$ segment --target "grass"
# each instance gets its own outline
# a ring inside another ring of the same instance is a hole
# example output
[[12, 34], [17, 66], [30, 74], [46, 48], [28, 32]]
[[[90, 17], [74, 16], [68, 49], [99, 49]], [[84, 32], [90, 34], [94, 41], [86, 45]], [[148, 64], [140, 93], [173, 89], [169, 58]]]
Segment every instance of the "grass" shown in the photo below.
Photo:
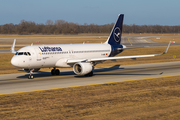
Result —
[[[97, 39], [97, 40], [93, 38], [93, 40], [87, 40], [89, 39], [85, 40], [86, 39], [80, 40], [81, 39], [77, 40], [75, 39], [71, 40], [29, 40], [25, 41], [27, 40], [22, 41], [18, 41], [18, 39], [16, 43], [18, 45], [25, 45], [23, 44], [27, 45], [31, 45], [33, 43], [34, 45], [38, 45], [41, 44], [39, 45], [46, 44], [67, 44], [82, 43], [99, 43], [104, 42], [107, 40], [105, 39], [100, 39], [102, 38]], [[2, 41], [4, 42], [0, 42], [2, 46], [3, 45], [12, 45], [13, 41]], [[40, 42], [38, 43], [36, 43], [36, 41]]]
[[87, 34], [89, 33], [81, 33], [79, 34], [53, 34], [47, 35], [43, 34], [39, 34], [25, 35], [11, 34], [0, 34], [0, 37], [6, 37], [4, 38], [9, 37], [7, 38], [12, 37], [70, 37], [68, 36], [72, 37], [85, 36], [100, 36], [98, 35], [102, 36], [106, 36], [110, 34], [111, 33], [93, 33], [95, 34], [91, 33]]
[[180, 115], [180, 76], [176, 76], [172, 77], [167, 77], [151, 79], [148, 79], [137, 81], [121, 82], [96, 85], [67, 88], [34, 92], [21, 93], [15, 94], [4, 95], [0, 95], [0, 113], [1, 119], [14, 119], [12, 120], [31, 119], [37, 120], [46, 119], [74, 119], [72, 120], [81, 119], [94, 119], [92, 120], [106, 119], [135, 120], [133, 119], [144, 120], [148, 119], [150, 120], [159, 119], [157, 120], [172, 119], [179, 119]]

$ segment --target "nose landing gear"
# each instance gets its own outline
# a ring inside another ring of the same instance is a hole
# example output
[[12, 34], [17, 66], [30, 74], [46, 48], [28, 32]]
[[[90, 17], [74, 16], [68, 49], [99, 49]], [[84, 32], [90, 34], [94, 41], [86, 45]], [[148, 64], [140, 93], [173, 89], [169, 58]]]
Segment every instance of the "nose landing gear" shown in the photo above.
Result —
[[33, 68], [31, 71], [30, 69], [30, 75], [29, 73], [28, 79], [33, 79], [34, 78], [32, 74], [34, 70]]

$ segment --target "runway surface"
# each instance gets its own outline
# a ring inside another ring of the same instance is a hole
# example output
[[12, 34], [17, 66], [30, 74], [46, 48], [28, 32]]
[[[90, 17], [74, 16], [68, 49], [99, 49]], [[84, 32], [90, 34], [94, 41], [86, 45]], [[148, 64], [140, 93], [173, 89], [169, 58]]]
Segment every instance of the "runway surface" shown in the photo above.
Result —
[[35, 79], [27, 79], [28, 74], [25, 73], [17, 74], [0, 75], [0, 94], [10, 93], [27, 91], [40, 90], [44, 89], [57, 88], [75, 86], [93, 84], [104, 83], [109, 82], [122, 81], [138, 79], [149, 78], [167, 76], [176, 75], [180, 75], [180, 62], [166, 62], [168, 63], [163, 63], [145, 64], [139, 65], [119, 66], [114, 66], [109, 68], [105, 68], [95, 69], [94, 72], [94, 76], [90, 77], [79, 77], [74, 74], [73, 71], [62, 71], [60, 76], [51, 76], [51, 72], [40, 72], [36, 74], [34, 74]]

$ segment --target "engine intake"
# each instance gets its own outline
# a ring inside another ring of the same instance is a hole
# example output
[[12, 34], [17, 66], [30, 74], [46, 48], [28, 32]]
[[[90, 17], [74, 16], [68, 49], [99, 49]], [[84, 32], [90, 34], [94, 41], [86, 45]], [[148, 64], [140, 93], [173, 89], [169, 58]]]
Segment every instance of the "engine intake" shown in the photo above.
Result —
[[73, 65], [73, 70], [75, 74], [80, 75], [85, 75], [89, 73], [93, 70], [93, 65], [92, 67], [91, 63], [80, 62]]

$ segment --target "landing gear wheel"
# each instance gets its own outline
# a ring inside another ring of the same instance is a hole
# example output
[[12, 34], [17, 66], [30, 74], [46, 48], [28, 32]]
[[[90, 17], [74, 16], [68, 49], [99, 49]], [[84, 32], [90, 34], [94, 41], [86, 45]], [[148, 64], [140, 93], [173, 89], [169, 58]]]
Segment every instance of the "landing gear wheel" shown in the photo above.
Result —
[[92, 71], [84, 76], [89, 77], [93, 76], [93, 71]]
[[51, 72], [52, 75], [59, 75], [60, 73], [59, 69], [52, 69]]
[[53, 75], [55, 75], [55, 70], [53, 68], [51, 71], [52, 76]]
[[55, 75], [59, 75], [60, 73], [59, 69], [56, 69], [55, 71]]
[[28, 77], [28, 79], [33, 79], [34, 78], [32, 74], [34, 70], [35, 69], [29, 69], [30, 73]]
[[29, 75], [28, 78], [29, 79], [33, 79], [34, 78], [33, 75]]

